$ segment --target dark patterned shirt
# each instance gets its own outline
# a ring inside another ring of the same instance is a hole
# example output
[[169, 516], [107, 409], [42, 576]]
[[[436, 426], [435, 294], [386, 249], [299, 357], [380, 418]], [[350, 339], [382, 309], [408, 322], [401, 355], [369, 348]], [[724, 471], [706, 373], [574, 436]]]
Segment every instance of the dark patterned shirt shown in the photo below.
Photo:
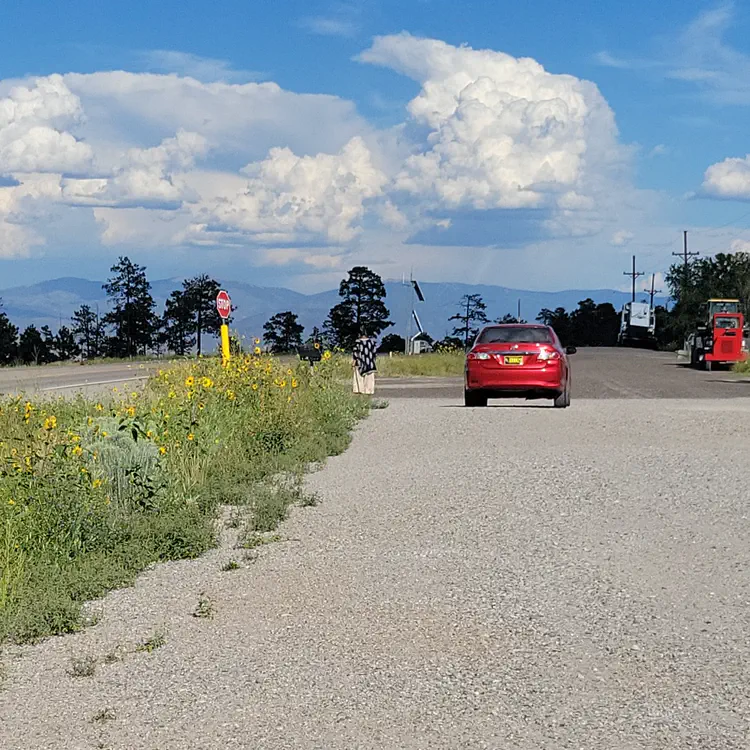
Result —
[[374, 340], [369, 338], [364, 340], [357, 340], [354, 347], [353, 356], [355, 364], [360, 374], [364, 376], [369, 373], [376, 371], [376, 349]]

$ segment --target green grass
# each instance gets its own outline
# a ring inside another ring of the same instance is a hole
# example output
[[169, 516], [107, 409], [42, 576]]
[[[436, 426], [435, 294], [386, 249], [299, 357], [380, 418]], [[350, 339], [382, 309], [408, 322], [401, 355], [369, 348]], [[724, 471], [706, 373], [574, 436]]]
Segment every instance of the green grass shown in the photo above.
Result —
[[442, 352], [407, 356], [394, 354], [393, 357], [380, 357], [377, 363], [379, 376], [387, 377], [413, 377], [418, 376], [453, 377], [463, 375], [464, 370], [465, 356], [463, 352]]
[[353, 425], [367, 413], [368, 405], [338, 383], [333, 359], [312, 370], [306, 364], [289, 369], [271, 358], [236, 358], [226, 370], [216, 359], [174, 365], [153, 376], [142, 393], [115, 393], [107, 404], [84, 399], [29, 402], [19, 399], [0, 399], [0, 640], [31, 641], [47, 635], [75, 631], [86, 625], [80, 605], [132, 580], [152, 562], [197, 557], [216, 543], [219, 504], [234, 503], [246, 510], [230, 519], [245, 537], [271, 533], [295, 503], [304, 504], [299, 482], [306, 467], [346, 449]]
[[[464, 369], [465, 355], [462, 351], [456, 352], [439, 352], [407, 356], [402, 354], [386, 355], [379, 356], [377, 360], [377, 377], [394, 377], [398, 378], [419, 377], [458, 377], [463, 375]], [[351, 357], [345, 354], [338, 354], [333, 357], [332, 366], [339, 381], [349, 385], [352, 375]]]
[[750, 359], [743, 362], [739, 362], [734, 365], [733, 370], [736, 373], [746, 375], [750, 375]]

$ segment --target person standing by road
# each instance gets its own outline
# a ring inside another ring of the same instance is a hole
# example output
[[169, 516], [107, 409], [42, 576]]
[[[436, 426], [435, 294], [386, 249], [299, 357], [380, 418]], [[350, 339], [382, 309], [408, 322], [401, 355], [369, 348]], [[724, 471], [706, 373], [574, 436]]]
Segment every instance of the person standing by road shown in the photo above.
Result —
[[373, 395], [375, 387], [376, 359], [376, 352], [375, 341], [365, 335], [362, 335], [356, 340], [353, 351], [353, 392], [357, 394]]

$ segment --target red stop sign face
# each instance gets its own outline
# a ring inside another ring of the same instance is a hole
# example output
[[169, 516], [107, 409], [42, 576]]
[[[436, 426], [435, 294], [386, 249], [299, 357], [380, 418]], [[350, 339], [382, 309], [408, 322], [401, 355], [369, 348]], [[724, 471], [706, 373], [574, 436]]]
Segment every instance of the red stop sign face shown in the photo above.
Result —
[[231, 303], [230, 298], [227, 292], [222, 290], [217, 294], [216, 304], [218, 312], [222, 319], [226, 320], [230, 316], [231, 310]]

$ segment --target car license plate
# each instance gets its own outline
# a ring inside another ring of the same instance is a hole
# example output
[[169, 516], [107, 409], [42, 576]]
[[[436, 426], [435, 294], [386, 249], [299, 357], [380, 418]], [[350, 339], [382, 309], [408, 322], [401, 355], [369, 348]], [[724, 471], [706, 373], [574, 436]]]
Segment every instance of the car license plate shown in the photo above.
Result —
[[504, 363], [507, 365], [523, 365], [523, 356], [504, 356]]

